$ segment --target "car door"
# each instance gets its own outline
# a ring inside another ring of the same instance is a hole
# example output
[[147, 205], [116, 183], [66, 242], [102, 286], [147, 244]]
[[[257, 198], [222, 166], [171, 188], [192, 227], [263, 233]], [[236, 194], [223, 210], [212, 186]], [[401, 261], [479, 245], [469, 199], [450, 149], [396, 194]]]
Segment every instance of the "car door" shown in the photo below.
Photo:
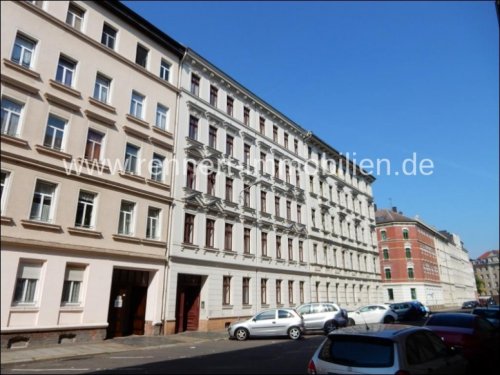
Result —
[[288, 329], [298, 317], [294, 316], [290, 311], [284, 310], [279, 309], [277, 315], [276, 325], [275, 329], [276, 335], [287, 335], [288, 333]]
[[276, 316], [277, 310], [269, 310], [261, 313], [255, 316], [253, 320], [249, 322], [248, 327], [251, 336], [270, 336], [276, 334]]
[[308, 304], [309, 308], [301, 309], [301, 314], [303, 315], [305, 328], [308, 330], [316, 330], [323, 329], [324, 320], [323, 313], [323, 309], [322, 304], [316, 303]]
[[372, 306], [365, 306], [355, 311], [354, 315], [354, 319], [356, 323], [357, 324], [361, 324], [370, 323], [366, 320], [369, 318], [370, 307]]

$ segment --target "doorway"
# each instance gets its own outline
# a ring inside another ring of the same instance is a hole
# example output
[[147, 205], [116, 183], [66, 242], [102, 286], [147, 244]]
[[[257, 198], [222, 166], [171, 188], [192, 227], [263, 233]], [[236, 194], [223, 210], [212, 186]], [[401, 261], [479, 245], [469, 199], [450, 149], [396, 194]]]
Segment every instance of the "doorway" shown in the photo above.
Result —
[[177, 282], [176, 311], [176, 320], [175, 333], [178, 333], [186, 331], [197, 331], [199, 326], [200, 306], [200, 296], [202, 279], [201, 276], [195, 275], [179, 274]]

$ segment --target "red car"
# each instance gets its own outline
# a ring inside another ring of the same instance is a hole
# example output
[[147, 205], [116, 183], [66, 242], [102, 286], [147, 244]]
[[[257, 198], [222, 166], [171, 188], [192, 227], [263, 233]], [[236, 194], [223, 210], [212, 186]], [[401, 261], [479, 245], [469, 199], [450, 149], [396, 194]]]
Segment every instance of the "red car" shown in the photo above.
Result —
[[425, 326], [433, 331], [442, 338], [449, 347], [454, 347], [460, 350], [464, 357], [471, 361], [481, 361], [488, 358], [491, 360], [492, 356], [496, 357], [498, 355], [496, 351], [498, 347], [498, 333], [490, 322], [480, 316], [464, 313], [438, 313], [433, 315], [426, 321]]

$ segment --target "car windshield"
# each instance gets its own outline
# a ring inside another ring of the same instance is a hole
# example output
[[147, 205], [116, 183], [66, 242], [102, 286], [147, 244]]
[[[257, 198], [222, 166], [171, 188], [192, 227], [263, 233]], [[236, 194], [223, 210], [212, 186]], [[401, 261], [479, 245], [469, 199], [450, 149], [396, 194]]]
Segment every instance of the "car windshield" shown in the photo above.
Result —
[[326, 341], [320, 355], [320, 359], [337, 364], [354, 367], [368, 367], [373, 368], [392, 367], [394, 360], [394, 346], [391, 340], [372, 337], [334, 335]]
[[426, 325], [437, 326], [457, 327], [468, 328], [473, 328], [474, 320], [471, 316], [466, 314], [460, 315], [459, 314], [455, 315], [445, 315], [437, 314], [430, 317], [426, 324]]

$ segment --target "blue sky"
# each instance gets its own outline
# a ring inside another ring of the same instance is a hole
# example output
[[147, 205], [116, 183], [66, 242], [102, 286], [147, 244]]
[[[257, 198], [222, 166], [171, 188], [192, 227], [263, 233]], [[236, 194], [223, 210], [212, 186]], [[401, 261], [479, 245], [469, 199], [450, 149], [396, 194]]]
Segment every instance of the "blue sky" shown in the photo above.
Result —
[[125, 2], [128, 6], [182, 44], [190, 47], [303, 127], [312, 131], [342, 153], [356, 153], [357, 160], [389, 158], [395, 170], [415, 152], [418, 160], [429, 157], [434, 163], [433, 175], [428, 176], [379, 175], [373, 187], [377, 207], [396, 206], [408, 216], [418, 216], [429, 224], [459, 234], [473, 258], [488, 250], [499, 248], [499, 129], [498, 22], [493, 2], [450, 2]]

